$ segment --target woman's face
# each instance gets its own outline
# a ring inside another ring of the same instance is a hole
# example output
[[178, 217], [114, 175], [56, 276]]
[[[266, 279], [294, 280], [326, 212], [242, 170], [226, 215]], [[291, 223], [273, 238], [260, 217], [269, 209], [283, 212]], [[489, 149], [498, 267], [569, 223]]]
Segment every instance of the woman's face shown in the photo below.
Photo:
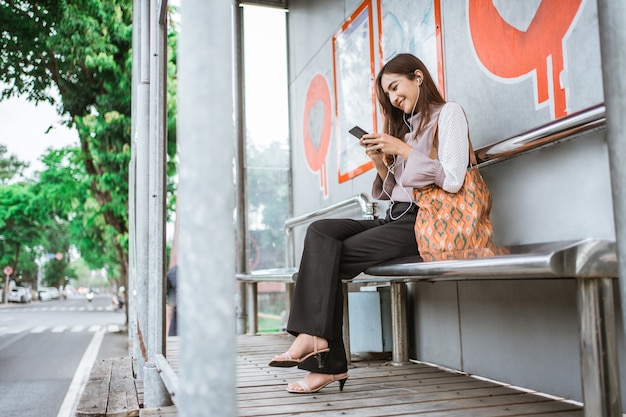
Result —
[[421, 82], [421, 75], [417, 73], [417, 78], [412, 80], [410, 79], [404, 74], [384, 73], [381, 78], [381, 86], [388, 97], [392, 105], [407, 114], [412, 113], [415, 108], [419, 93]]

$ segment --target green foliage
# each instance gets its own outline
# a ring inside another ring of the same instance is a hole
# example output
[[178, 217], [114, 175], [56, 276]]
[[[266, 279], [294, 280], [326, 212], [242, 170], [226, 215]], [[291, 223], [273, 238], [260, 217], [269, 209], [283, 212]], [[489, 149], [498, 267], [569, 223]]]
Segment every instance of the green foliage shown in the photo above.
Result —
[[0, 144], [0, 184], [6, 184], [12, 179], [16, 177], [20, 177], [24, 169], [30, 165], [27, 162], [19, 161], [15, 155], [11, 155], [5, 156], [7, 153], [7, 148], [4, 144]]
[[[1, 93], [3, 98], [24, 94], [29, 100], [55, 102], [51, 91], [58, 91], [61, 97], [56, 107], [69, 127], [77, 128], [81, 148], [50, 152], [43, 160], [47, 167], [40, 175], [34, 199], [45, 220], [46, 226], [59, 233], [65, 233], [65, 240], [78, 248], [83, 259], [92, 269], [107, 268], [109, 276], [126, 280], [128, 263], [128, 183], [131, 140], [132, 7], [132, 0], [50, 0], [46, 1], [0, 0], [0, 80], [9, 86]], [[170, 78], [168, 85], [168, 175], [174, 175], [176, 146], [175, 127], [175, 60], [176, 40], [175, 27], [168, 37], [169, 61], [167, 71]], [[168, 194], [171, 198], [175, 192], [172, 181], [168, 183]], [[52, 242], [43, 240], [41, 244], [46, 246]], [[66, 247], [54, 251], [68, 252]]]
[[29, 254], [36, 254], [32, 248], [36, 247], [41, 237], [41, 227], [44, 220], [42, 211], [33, 203], [34, 195], [32, 191], [32, 185], [28, 183], [18, 183], [0, 186], [0, 243], [0, 261], [2, 266], [11, 266], [17, 275], [21, 272], [26, 280], [34, 279], [33, 269], [34, 257], [30, 258]]

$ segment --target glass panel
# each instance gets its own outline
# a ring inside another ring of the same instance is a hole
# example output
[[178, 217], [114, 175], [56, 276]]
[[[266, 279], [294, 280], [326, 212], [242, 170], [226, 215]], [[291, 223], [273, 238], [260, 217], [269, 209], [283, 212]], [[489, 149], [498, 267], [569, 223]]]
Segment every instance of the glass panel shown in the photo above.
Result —
[[[291, 193], [290, 186], [290, 162], [287, 75], [286, 12], [280, 9], [245, 5], [243, 19], [244, 37], [246, 152], [247, 210], [248, 222], [247, 263], [250, 271], [272, 268], [285, 267], [285, 244], [284, 223], [289, 215]], [[275, 283], [261, 283], [258, 287], [259, 331], [283, 331], [286, 307], [284, 285]]]

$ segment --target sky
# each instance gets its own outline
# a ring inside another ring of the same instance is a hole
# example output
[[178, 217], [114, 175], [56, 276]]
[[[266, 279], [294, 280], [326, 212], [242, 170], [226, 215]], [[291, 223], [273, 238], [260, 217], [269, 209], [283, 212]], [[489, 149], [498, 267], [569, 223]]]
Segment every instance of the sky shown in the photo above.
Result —
[[[284, 13], [276, 9], [247, 6], [247, 28], [252, 35], [245, 38], [247, 67], [255, 70], [247, 72], [246, 81], [247, 129], [251, 139], [256, 142], [286, 141], [288, 137], [286, 64], [285, 59], [285, 38]], [[48, 148], [58, 149], [70, 145], [78, 145], [78, 136], [75, 130], [71, 130], [61, 124], [61, 119], [54, 106], [46, 103], [34, 104], [21, 97], [0, 101], [0, 143], [6, 145], [9, 155], [15, 155], [20, 160], [31, 163], [26, 176], [32, 176], [33, 172], [43, 170], [43, 165], [39, 160]], [[5, 87], [0, 83], [0, 89]], [[52, 129], [46, 133], [51, 125]]]
[[[54, 106], [46, 103], [35, 104], [21, 97], [0, 100], [0, 143], [7, 145], [7, 154], [16, 156], [19, 160], [29, 162], [31, 167], [27, 170], [27, 176], [31, 177], [34, 171], [39, 171], [43, 169], [43, 165], [39, 160], [48, 148], [58, 149], [70, 145], [78, 145], [78, 135], [75, 130], [71, 130], [60, 123], [62, 119], [57, 113]], [[51, 127], [50, 131], [45, 133]]]

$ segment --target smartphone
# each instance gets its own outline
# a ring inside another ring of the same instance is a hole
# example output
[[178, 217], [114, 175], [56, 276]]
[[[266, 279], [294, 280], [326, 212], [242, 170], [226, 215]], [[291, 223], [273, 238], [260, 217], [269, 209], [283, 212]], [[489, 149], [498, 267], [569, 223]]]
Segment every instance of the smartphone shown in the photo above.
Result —
[[364, 135], [368, 133], [368, 132], [358, 126], [354, 126], [353, 128], [349, 130], [349, 133], [356, 137], [358, 139], [359, 139]]

